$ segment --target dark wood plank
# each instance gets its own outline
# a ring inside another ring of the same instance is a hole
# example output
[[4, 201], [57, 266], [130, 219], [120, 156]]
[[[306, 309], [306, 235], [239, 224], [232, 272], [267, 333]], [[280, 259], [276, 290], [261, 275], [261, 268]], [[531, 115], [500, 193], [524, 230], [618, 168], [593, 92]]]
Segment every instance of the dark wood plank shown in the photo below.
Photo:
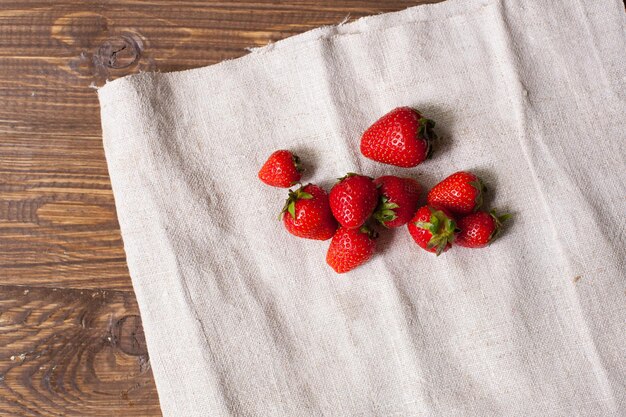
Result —
[[56, 1], [5, 1], [0, 3], [0, 176], [0, 283], [6, 284], [98, 288], [105, 284], [108, 288], [131, 289], [125, 262], [101, 141], [98, 104], [93, 86], [102, 85], [106, 80], [141, 71], [170, 71], [202, 66], [243, 55], [246, 47], [263, 45], [318, 26], [337, 23], [350, 14], [352, 18], [409, 7], [421, 1], [400, 1], [378, 2], [362, 0], [324, 1], [165, 1], [126, 1], [114, 0], [89, 4], [76, 0]]
[[171, 71], [199, 67], [246, 54], [246, 47], [260, 46], [322, 25], [339, 23], [348, 15], [356, 17], [397, 10], [432, 1], [398, 0], [384, 2], [368, 0], [224, 1], [206, 0], [109, 0], [94, 2], [79, 1], [3, 0], [0, 4], [0, 416], [156, 416], [160, 414], [137, 309], [126, 265], [102, 146], [98, 103], [94, 87], [102, 85], [105, 81], [141, 71]]
[[120, 415], [131, 416], [159, 415], [158, 399], [153, 381], [138, 310], [133, 293], [107, 290], [75, 290], [0, 286], [0, 415], [15, 416], [57, 416], [61, 415], [88, 416]]

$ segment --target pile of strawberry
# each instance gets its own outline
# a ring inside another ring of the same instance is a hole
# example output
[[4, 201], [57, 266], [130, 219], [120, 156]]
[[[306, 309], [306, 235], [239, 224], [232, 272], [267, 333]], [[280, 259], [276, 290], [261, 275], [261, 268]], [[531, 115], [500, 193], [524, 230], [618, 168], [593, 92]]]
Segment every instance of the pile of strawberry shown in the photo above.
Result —
[[[407, 225], [410, 234], [419, 247], [439, 255], [448, 250], [453, 244], [470, 248], [484, 247], [497, 236], [502, 224], [509, 216], [481, 210], [485, 188], [481, 180], [471, 172], [459, 171], [447, 177], [428, 192], [426, 205], [418, 207], [422, 186], [414, 179], [388, 175], [375, 179], [350, 172], [338, 181], [327, 194], [325, 190], [314, 184], [303, 185], [294, 191], [290, 190], [280, 216], [288, 232], [298, 237], [320, 240], [332, 239], [325, 260], [338, 273], [348, 272], [370, 259], [375, 252], [375, 240], [378, 234], [370, 224], [377, 223], [387, 228], [395, 228]], [[437, 138], [433, 130], [435, 123], [410, 107], [400, 107], [383, 116], [365, 131], [361, 139], [360, 149], [364, 156], [379, 162], [407, 168], [417, 166], [431, 155], [431, 143]], [[267, 185], [286, 188], [300, 182], [302, 169], [299, 158], [287, 150], [278, 150], [271, 155], [257, 175]]]

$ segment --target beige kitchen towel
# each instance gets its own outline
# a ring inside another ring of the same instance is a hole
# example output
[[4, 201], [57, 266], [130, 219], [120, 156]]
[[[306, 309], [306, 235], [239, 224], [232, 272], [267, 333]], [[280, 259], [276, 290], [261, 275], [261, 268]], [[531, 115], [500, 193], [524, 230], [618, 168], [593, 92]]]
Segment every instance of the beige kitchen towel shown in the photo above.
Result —
[[[609, 416], [626, 415], [626, 21], [622, 0], [450, 0], [313, 31], [253, 51], [245, 57], [209, 67], [169, 74], [142, 74], [115, 80], [99, 90], [105, 148], [129, 268], [141, 310], [149, 352], [164, 416]], [[328, 243], [291, 237], [276, 219], [287, 192], [261, 184], [255, 174], [271, 151], [284, 148], [296, 151], [307, 164], [306, 180], [328, 187], [345, 172], [411, 175], [428, 188], [455, 170], [474, 170], [483, 177], [490, 191], [489, 204], [515, 214], [502, 237], [484, 250], [454, 248], [438, 258], [416, 247], [405, 228], [382, 233], [377, 254], [368, 264], [339, 277], [324, 263]], [[360, 133], [381, 115], [401, 104], [414, 106], [436, 121], [440, 139], [432, 159], [413, 169], [400, 169], [367, 160], [359, 152]]]

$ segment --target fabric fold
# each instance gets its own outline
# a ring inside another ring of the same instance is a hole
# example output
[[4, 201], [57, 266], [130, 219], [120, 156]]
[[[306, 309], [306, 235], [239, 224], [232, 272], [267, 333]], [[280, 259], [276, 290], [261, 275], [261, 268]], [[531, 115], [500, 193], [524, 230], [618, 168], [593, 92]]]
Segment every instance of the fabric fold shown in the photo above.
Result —
[[[626, 18], [621, 0], [478, 0], [451, 0], [310, 31], [253, 51], [244, 57], [203, 68], [168, 74], [139, 74], [112, 81], [99, 90], [104, 146], [129, 268], [139, 305], [164, 416], [607, 416], [626, 415], [626, 292], [625, 166]], [[308, 169], [304, 180], [330, 188], [337, 177], [354, 170], [373, 177], [388, 174], [414, 177], [427, 189], [455, 170], [473, 170], [489, 185], [488, 205], [514, 213], [514, 219], [496, 242], [483, 251], [455, 248], [437, 258], [416, 247], [405, 229], [384, 232], [372, 261], [348, 274], [338, 277], [324, 262], [328, 242], [302, 240], [289, 235], [276, 219], [287, 192], [265, 186], [255, 175], [271, 151], [288, 148], [299, 154]], [[432, 159], [410, 170], [387, 166], [365, 159], [359, 152], [359, 137], [365, 128], [393, 107], [415, 106], [437, 122], [438, 142]]]

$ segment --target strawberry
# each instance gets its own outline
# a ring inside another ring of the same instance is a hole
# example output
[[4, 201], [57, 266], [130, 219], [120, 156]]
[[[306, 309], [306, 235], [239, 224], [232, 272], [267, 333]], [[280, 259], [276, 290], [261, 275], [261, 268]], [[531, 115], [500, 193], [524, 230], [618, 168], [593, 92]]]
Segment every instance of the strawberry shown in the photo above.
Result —
[[489, 212], [481, 211], [469, 214], [458, 221], [458, 228], [461, 230], [456, 234], [455, 243], [460, 246], [471, 248], [479, 248], [487, 246], [500, 232], [503, 222], [510, 218], [510, 214], [498, 215], [495, 210]]
[[427, 199], [428, 204], [437, 208], [446, 209], [456, 215], [465, 215], [475, 211], [482, 205], [485, 188], [481, 180], [474, 174], [470, 172], [459, 171], [449, 176], [432, 188], [428, 194]]
[[310, 239], [321, 240], [326, 240], [332, 237], [337, 228], [337, 222], [332, 216], [327, 193], [317, 185], [309, 184], [299, 188], [295, 191], [289, 191], [289, 195], [281, 214], [284, 225], [288, 232], [296, 236]]
[[330, 206], [333, 214], [341, 226], [348, 228], [357, 228], [363, 225], [376, 207], [378, 199], [378, 190], [371, 178], [353, 173], [349, 173], [344, 177], [340, 178], [330, 191]]
[[454, 241], [456, 225], [453, 217], [447, 212], [442, 209], [438, 209], [428, 206], [423, 206], [417, 210], [414, 217], [408, 224], [408, 229], [415, 242], [421, 247], [430, 252], [436, 253], [438, 256], [449, 249]]
[[414, 167], [429, 157], [431, 153], [431, 144], [437, 137], [433, 130], [435, 122], [422, 116], [419, 112], [409, 107], [398, 107], [380, 118], [363, 133], [360, 146], [361, 151], [364, 156], [376, 161], [401, 167]]
[[421, 190], [420, 184], [416, 181], [410, 178], [404, 178], [393, 176], [382, 176], [373, 181], [379, 188], [380, 197], [378, 206], [374, 214], [374, 218], [387, 228], [394, 228], [399, 227], [409, 222], [413, 216], [417, 208], [418, 200]]
[[378, 236], [365, 225], [360, 228], [348, 229], [349, 228], [340, 227], [332, 238], [327, 254], [326, 261], [337, 273], [345, 273], [355, 268], [364, 263], [371, 258], [375, 250], [375, 238]]
[[259, 179], [269, 186], [286, 188], [291, 186], [300, 181], [302, 169], [299, 157], [286, 150], [278, 150], [273, 152], [264, 164], [258, 174]]

